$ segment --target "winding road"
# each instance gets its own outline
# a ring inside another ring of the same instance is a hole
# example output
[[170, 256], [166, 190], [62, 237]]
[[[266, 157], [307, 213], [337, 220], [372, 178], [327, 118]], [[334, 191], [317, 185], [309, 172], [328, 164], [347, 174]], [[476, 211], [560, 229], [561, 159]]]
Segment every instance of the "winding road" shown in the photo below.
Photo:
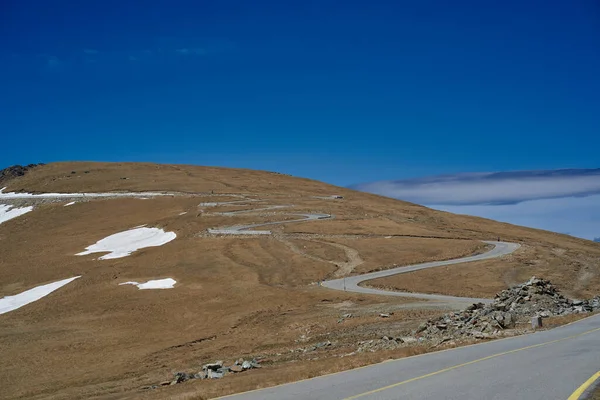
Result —
[[[381, 400], [454, 399], [458, 400], [503, 399], [554, 399], [575, 400], [590, 388], [600, 375], [600, 345], [600, 314], [574, 323], [546, 331], [390, 361], [338, 373], [259, 390], [223, 397], [222, 399], [257, 400], [331, 400], [376, 399]], [[513, 253], [521, 245], [514, 243], [485, 241], [494, 248], [484, 253], [457, 259], [425, 263], [325, 281], [320, 285], [327, 288], [359, 293], [416, 298], [451, 304], [480, 302], [489, 303], [490, 299], [485, 299], [390, 291], [360, 286], [364, 281], [436, 267], [497, 258]], [[262, 226], [331, 218], [328, 214], [300, 214], [303, 219], [236, 226], [209, 230], [218, 234], [271, 234], [270, 231], [252, 230]], [[287, 244], [297, 252], [302, 252], [291, 243]]]
[[[549, 399], [575, 400], [591, 390], [596, 382], [600, 381], [600, 345], [600, 314], [570, 324], [550, 330], [390, 361], [342, 372], [259, 390], [223, 397], [222, 399], [257, 400], [348, 400], [361, 399], [394, 400], [447, 399], [451, 400], [510, 399], [544, 400]], [[485, 253], [453, 260], [425, 263], [323, 282], [322, 285], [332, 289], [379, 295], [411, 297], [448, 302], [489, 302], [490, 300], [426, 294], [394, 292], [362, 287], [358, 284], [372, 279], [447, 265], [495, 258], [510, 254], [521, 246], [514, 243], [488, 241], [495, 248]]]
[[[394, 268], [386, 270], [329, 280], [321, 282], [321, 286], [331, 289], [359, 293], [414, 298], [435, 301], [448, 304], [475, 303], [473, 302], [490, 303], [491, 299], [449, 296], [432, 294], [392, 291], [360, 286], [361, 283], [374, 279], [431, 268], [469, 262], [498, 258], [512, 253], [519, 248], [520, 244], [496, 241], [484, 241], [495, 247], [487, 252], [457, 259], [433, 262]], [[308, 213], [287, 215], [296, 215], [304, 218], [298, 219], [240, 225], [208, 229], [208, 233], [219, 235], [269, 235], [273, 233], [269, 230], [255, 230], [259, 227], [333, 218], [331, 214]], [[249, 209], [227, 212], [214, 213], [216, 214], [231, 216], [247, 213], [265, 211], [293, 207], [293, 205], [273, 205], [260, 208]], [[200, 205], [213, 207], [223, 205], [236, 205], [245, 201], [243, 200], [224, 202], [204, 203]], [[346, 268], [338, 268], [337, 276], [353, 271], [353, 264]], [[290, 243], [286, 243], [294, 252], [301, 252]], [[254, 198], [248, 201], [259, 201]], [[339, 245], [329, 243], [335, 246]]]
[[485, 253], [475, 255], [457, 259], [424, 263], [415, 265], [401, 267], [343, 278], [325, 281], [321, 282], [321, 286], [333, 289], [358, 293], [406, 297], [438, 301], [449, 303], [471, 303], [475, 302], [490, 303], [491, 299], [460, 297], [430, 294], [390, 291], [360, 286], [361, 283], [374, 279], [431, 268], [474, 261], [479, 261], [501, 257], [510, 254], [519, 248], [519, 244], [513, 243], [489, 241], [485, 241], [486, 244], [494, 245], [493, 249]]
[[[268, 230], [254, 230], [254, 228], [272, 225], [287, 224], [287, 223], [304, 222], [313, 220], [326, 219], [333, 217], [328, 214], [308, 214], [287, 214], [290, 215], [295, 215], [305, 217], [300, 219], [289, 220], [269, 222], [253, 224], [232, 226], [221, 228], [214, 228], [208, 229], [208, 232], [212, 234], [239, 235], [244, 235], [248, 234], [255, 235], [265, 234], [269, 236], [272, 232]], [[246, 210], [242, 211], [246, 213]]]

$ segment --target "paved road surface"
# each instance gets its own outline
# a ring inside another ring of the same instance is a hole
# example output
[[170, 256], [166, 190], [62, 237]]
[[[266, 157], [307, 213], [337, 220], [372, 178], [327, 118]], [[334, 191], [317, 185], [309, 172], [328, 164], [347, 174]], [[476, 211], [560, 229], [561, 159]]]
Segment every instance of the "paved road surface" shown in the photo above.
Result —
[[484, 242], [496, 246], [491, 250], [485, 253], [457, 259], [425, 263], [416, 265], [401, 267], [359, 275], [321, 282], [321, 285], [328, 288], [359, 293], [407, 297], [439, 301], [447, 303], [468, 303], [479, 302], [488, 303], [492, 301], [488, 299], [472, 298], [450, 296], [427, 294], [390, 291], [359, 286], [360, 283], [377, 278], [385, 277], [419, 270], [473, 261], [477, 261], [495, 258], [510, 254], [520, 247], [520, 244], [503, 242], [488, 241]]
[[546, 331], [481, 344], [386, 362], [362, 368], [262, 390], [225, 397], [226, 399], [247, 400], [332, 400], [336, 399], [395, 400], [437, 400], [441, 399], [452, 400], [516, 400], [520, 399], [533, 400], [567, 400], [574, 391], [600, 369], [600, 314], [572, 324]]
[[[309, 213], [305, 214], [299, 213], [289, 213], [288, 215], [294, 215], [304, 217], [301, 219], [287, 220], [253, 224], [241, 225], [219, 228], [214, 228], [208, 229], [208, 233], [217, 234], [244, 235], [248, 234], [259, 235], [268, 235], [272, 232], [268, 230], [254, 230], [254, 228], [266, 226], [293, 223], [332, 218], [331, 214], [315, 214]], [[276, 206], [280, 208], [284, 206]]]

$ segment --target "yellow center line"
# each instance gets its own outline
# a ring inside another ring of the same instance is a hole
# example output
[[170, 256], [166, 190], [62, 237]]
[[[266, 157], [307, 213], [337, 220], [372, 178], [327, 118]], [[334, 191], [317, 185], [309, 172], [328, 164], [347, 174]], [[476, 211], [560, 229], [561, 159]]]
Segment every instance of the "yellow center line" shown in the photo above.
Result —
[[567, 400], [579, 400], [582, 395], [596, 380], [600, 379], [600, 371], [599, 371], [593, 375], [576, 390], [571, 394]]
[[[600, 328], [596, 328], [582, 333], [554, 340], [520, 348], [500, 353], [495, 354], [475, 360], [450, 367], [427, 374], [400, 382], [346, 398], [343, 400], [353, 400], [397, 387], [402, 385], [434, 376], [439, 374], [487, 360], [521, 351], [535, 348], [563, 341], [589, 334], [600, 330]], [[574, 398], [569, 397], [569, 400], [578, 399], [578, 397]], [[588, 384], [588, 386], [592, 384], [596, 378]], [[583, 389], [587, 388], [587, 386]]]

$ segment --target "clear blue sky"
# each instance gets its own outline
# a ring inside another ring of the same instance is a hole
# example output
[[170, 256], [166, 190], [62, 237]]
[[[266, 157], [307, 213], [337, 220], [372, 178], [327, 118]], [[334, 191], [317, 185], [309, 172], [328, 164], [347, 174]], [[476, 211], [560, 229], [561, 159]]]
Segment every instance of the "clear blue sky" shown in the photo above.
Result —
[[121, 1], [3, 0], [0, 6], [0, 165], [65, 160], [146, 161], [216, 165], [275, 170], [342, 184], [455, 172], [597, 167], [600, 159], [600, 5], [596, 0], [494, 1], [278, 1], [176, 1]]

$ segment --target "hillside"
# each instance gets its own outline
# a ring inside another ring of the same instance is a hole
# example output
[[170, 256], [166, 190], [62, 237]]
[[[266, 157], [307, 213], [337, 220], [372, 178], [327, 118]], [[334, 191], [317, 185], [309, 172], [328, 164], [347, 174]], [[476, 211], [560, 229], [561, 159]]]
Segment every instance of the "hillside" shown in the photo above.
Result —
[[[486, 250], [481, 240], [500, 240], [521, 243], [521, 250], [503, 258], [389, 277], [369, 284], [410, 291], [486, 297], [534, 275], [551, 280], [563, 293], [580, 299], [600, 294], [600, 244], [563, 235], [472, 217], [449, 214], [409, 203], [272, 172], [194, 166], [129, 163], [64, 162], [38, 166], [4, 181], [0, 201], [7, 213], [19, 209], [24, 213], [0, 223], [0, 298], [15, 295], [32, 288], [73, 277], [80, 277], [37, 301], [0, 315], [0, 398], [160, 398], [193, 395], [209, 396], [275, 383], [372, 361], [368, 353], [339, 358], [354, 351], [357, 343], [393, 331], [411, 330], [425, 318], [438, 314], [440, 305], [430, 306], [423, 301], [346, 293], [319, 287], [318, 281], [402, 265], [461, 257]], [[149, 391], [139, 388], [171, 378], [174, 372], [219, 359], [261, 356], [268, 367], [220, 381], [200, 381]], [[150, 247], [140, 248], [121, 258], [99, 259], [107, 252], [76, 256], [101, 240], [131, 229], [153, 229]], [[177, 282], [171, 290], [141, 290], [127, 283], [168, 278]], [[237, 235], [213, 233], [236, 226], [289, 221], [245, 230], [270, 230], [270, 234]], [[326, 341], [337, 343], [326, 353], [296, 351]], [[58, 193], [62, 196], [34, 197], [17, 194]], [[379, 313], [393, 313], [390, 318], [380, 319]]]

